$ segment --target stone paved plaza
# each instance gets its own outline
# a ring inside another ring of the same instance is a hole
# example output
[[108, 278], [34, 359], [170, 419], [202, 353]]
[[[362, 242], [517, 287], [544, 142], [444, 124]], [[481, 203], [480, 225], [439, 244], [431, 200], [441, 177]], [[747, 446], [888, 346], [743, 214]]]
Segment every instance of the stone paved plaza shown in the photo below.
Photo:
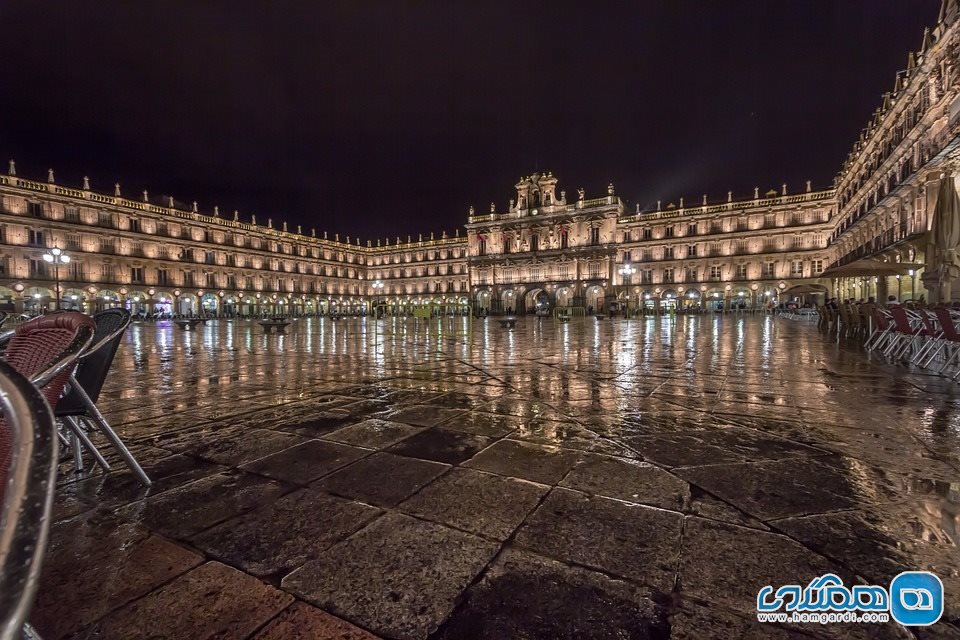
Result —
[[[76, 476], [65, 462], [49, 552], [32, 620], [44, 638], [466, 639], [601, 638], [960, 638], [960, 392], [952, 382], [887, 364], [850, 342], [831, 340], [811, 325], [764, 316], [712, 315], [625, 321], [522, 319], [512, 331], [488, 320], [298, 320], [284, 336], [266, 335], [251, 321], [213, 321], [191, 334], [165, 323], [131, 325], [100, 404], [154, 479], [151, 489], [142, 489], [119, 463], [109, 475]], [[755, 621], [756, 593], [762, 585], [804, 584], [829, 571], [852, 583], [883, 584], [908, 568], [933, 570], [946, 585], [946, 614], [936, 627], [909, 630], [892, 625], [763, 626]]]

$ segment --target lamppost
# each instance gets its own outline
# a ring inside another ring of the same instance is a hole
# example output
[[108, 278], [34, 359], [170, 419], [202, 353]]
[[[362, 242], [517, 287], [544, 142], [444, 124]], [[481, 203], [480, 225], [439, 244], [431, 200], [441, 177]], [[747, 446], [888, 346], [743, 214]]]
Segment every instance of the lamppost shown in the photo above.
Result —
[[45, 262], [54, 264], [55, 276], [56, 300], [55, 309], [59, 309], [61, 297], [59, 270], [61, 264], [68, 264], [71, 258], [59, 248], [55, 246], [49, 253], [44, 253], [42, 257]]
[[627, 261], [618, 271], [621, 276], [621, 289], [626, 288], [626, 309], [627, 313], [625, 315], [629, 316], [629, 298], [630, 294], [629, 290], [631, 283], [631, 277], [637, 270]]
[[384, 284], [378, 279], [372, 283], [372, 287], [374, 291], [374, 295], [373, 306], [374, 306], [373, 313], [374, 317], [377, 317], [379, 312], [377, 311], [378, 301], [379, 296], [380, 292], [383, 288]]

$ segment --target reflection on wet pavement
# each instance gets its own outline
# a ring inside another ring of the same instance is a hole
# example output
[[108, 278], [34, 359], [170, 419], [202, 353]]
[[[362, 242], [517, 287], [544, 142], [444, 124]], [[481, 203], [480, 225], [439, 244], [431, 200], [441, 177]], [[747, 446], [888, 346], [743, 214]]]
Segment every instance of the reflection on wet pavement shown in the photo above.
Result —
[[[813, 328], [767, 317], [700, 316], [627, 321], [522, 320], [510, 331], [493, 320], [298, 320], [285, 335], [265, 335], [252, 322], [214, 322], [188, 333], [163, 323], [131, 325], [100, 405], [155, 480], [154, 486], [143, 490], [119, 463], [110, 474], [74, 475], [67, 463], [62, 470], [50, 551], [32, 620], [44, 638], [559, 638], [960, 638], [960, 390], [947, 380], [886, 365], [853, 344], [832, 342]], [[901, 570], [934, 570], [945, 584], [946, 612], [938, 626], [915, 631], [891, 625], [759, 625], [754, 616], [757, 590], [764, 585], [803, 584], [828, 571], [854, 582], [885, 584]]]

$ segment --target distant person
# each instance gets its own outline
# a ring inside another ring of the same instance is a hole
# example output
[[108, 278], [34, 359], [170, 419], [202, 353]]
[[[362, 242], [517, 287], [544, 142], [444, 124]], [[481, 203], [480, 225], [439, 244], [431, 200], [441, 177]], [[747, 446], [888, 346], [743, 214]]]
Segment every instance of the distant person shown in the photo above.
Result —
[[896, 295], [889, 295], [887, 299], [887, 303], [886, 303], [888, 307], [896, 307], [901, 306]]

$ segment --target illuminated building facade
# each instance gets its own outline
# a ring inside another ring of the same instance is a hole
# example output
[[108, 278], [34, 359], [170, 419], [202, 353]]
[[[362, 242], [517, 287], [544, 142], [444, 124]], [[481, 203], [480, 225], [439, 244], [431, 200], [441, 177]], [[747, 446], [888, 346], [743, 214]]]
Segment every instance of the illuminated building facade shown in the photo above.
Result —
[[[589, 311], [725, 307], [760, 307], [797, 289], [857, 299], [894, 293], [911, 298], [936, 285], [923, 271], [930, 220], [941, 179], [960, 167], [960, 32], [956, 0], [944, 0], [938, 25], [925, 31], [919, 52], [911, 54], [828, 190], [789, 192], [786, 185], [743, 199], [728, 193], [722, 202], [670, 203], [648, 211], [629, 208], [610, 183], [604, 196], [587, 198], [583, 188], [570, 198], [550, 172], [520, 178], [507, 208], [483, 213], [470, 209], [465, 232], [374, 243], [320, 234], [249, 221], [168, 201], [123, 198], [118, 184], [111, 196], [92, 191], [86, 178], [79, 189], [57, 184], [51, 169], [44, 183], [19, 177], [13, 162], [0, 178], [0, 306], [19, 312], [54, 308], [59, 289], [60, 306], [90, 311], [121, 305], [142, 312], [242, 314], [370, 313], [375, 305], [387, 313], [403, 313], [425, 305], [520, 313], [569, 306]], [[832, 278], [828, 269], [868, 257], [916, 265], [907, 278]], [[54, 264], [43, 259], [56, 247], [71, 261]]]

